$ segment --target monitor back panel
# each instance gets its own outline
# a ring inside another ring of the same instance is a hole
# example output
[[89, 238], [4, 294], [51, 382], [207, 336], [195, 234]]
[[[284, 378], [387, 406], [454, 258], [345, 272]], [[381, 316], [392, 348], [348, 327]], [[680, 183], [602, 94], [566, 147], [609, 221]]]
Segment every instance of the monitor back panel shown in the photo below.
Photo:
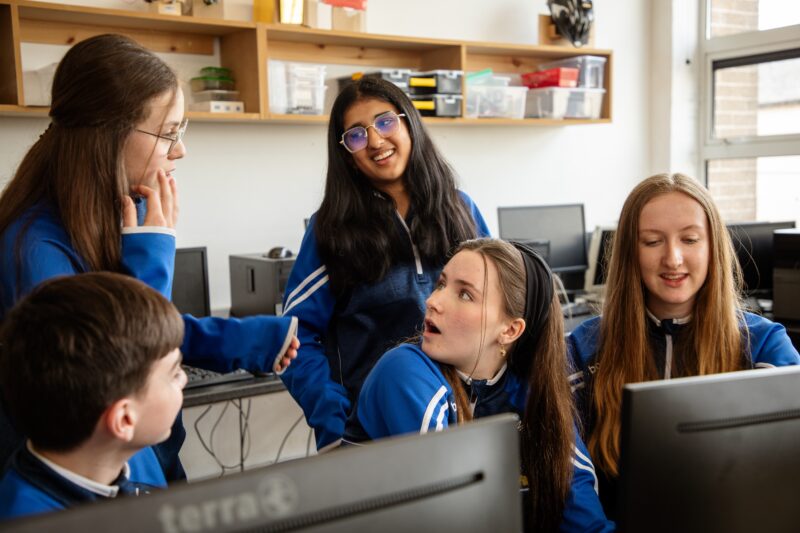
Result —
[[54, 530], [64, 533], [75, 531], [154, 532], [304, 531], [335, 532], [371, 531], [390, 532], [438, 531], [479, 532], [492, 531], [522, 531], [521, 500], [519, 494], [519, 438], [514, 415], [499, 415], [433, 434], [388, 439], [363, 446], [344, 448], [313, 457], [291, 461], [218, 479], [179, 486], [144, 497], [121, 499], [20, 522], [8, 531], [28, 532]]
[[800, 517], [797, 488], [800, 472], [800, 366], [774, 369], [761, 369], [697, 378], [688, 378], [626, 386], [624, 391], [621, 472], [618, 516], [624, 531], [671, 532], [709, 532], [797, 531]]

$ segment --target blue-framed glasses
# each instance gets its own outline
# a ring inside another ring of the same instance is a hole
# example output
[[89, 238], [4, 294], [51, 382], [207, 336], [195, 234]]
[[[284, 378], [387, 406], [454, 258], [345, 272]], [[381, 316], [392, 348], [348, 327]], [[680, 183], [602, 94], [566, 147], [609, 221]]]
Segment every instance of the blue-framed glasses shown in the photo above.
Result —
[[169, 156], [177, 143], [181, 141], [184, 135], [188, 125], [188, 118], [184, 117], [180, 124], [176, 133], [172, 135], [167, 135], [159, 134], [137, 129], [135, 131], [149, 135], [163, 140], [170, 141], [170, 144], [167, 153]]
[[389, 111], [376, 117], [372, 124], [366, 127], [358, 126], [349, 129], [343, 133], [340, 142], [350, 153], [354, 153], [364, 149], [368, 144], [368, 128], [372, 127], [381, 137], [385, 138], [390, 136], [397, 132], [400, 122], [400, 117], [405, 117], [405, 114], [399, 114]]

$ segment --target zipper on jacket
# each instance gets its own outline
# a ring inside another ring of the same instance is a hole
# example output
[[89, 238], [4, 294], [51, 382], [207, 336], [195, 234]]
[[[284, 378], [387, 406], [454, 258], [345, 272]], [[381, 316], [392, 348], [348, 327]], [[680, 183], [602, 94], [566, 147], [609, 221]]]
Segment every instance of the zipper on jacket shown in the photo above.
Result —
[[414, 257], [416, 267], [417, 275], [422, 277], [424, 273], [422, 267], [422, 265], [418, 250], [413, 240], [410, 230], [405, 222], [403, 218], [398, 211], [394, 211], [400, 221], [408, 236], [412, 249]]

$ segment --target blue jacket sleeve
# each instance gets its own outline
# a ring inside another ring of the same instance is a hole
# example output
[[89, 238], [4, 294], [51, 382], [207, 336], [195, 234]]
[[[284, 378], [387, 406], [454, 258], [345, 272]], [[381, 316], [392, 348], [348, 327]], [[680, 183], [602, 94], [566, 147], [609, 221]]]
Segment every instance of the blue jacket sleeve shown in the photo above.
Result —
[[331, 378], [331, 371], [323, 343], [335, 307], [335, 299], [330, 290], [327, 271], [319, 256], [313, 228], [316, 220], [315, 215], [310, 222], [288, 281], [283, 302], [284, 315], [298, 318], [298, 336], [301, 344], [297, 357], [281, 377], [289, 392], [302, 408], [308, 423], [315, 431], [318, 450], [337, 441], [343, 436], [350, 405], [345, 387]]
[[123, 228], [122, 241], [122, 268], [125, 273], [145, 283], [159, 292], [171, 301], [176, 244], [175, 233], [165, 229], [146, 227]]
[[478, 237], [491, 237], [491, 235], [485, 220], [477, 206], [471, 198], [463, 191], [459, 191], [459, 192], [471, 215], [475, 223]]
[[754, 366], [758, 368], [763, 367], [795, 365], [800, 364], [800, 356], [791, 341], [783, 325], [754, 314], [746, 313], [745, 318], [748, 330], [750, 343], [750, 352]]
[[430, 431], [439, 431], [447, 427], [455, 415], [451, 405], [452, 395], [450, 387], [434, 363], [415, 346], [404, 344], [389, 351], [381, 357], [366, 379], [359, 396], [357, 411], [359, 421], [366, 432], [373, 439], [409, 433], [426, 433]]
[[280, 317], [261, 315], [242, 318], [225, 318], [211, 317], [197, 318], [190, 315], [183, 315], [185, 330], [183, 343], [181, 350], [187, 364], [225, 373], [238, 368], [260, 372], [272, 372], [278, 358], [286, 351], [296, 331], [297, 321], [291, 317]]
[[607, 519], [604, 512], [598, 496], [598, 482], [594, 467], [587, 450], [576, 431], [576, 439], [573, 449], [573, 477], [570, 490], [565, 505], [559, 530], [565, 532], [609, 532], [615, 530], [615, 524]]

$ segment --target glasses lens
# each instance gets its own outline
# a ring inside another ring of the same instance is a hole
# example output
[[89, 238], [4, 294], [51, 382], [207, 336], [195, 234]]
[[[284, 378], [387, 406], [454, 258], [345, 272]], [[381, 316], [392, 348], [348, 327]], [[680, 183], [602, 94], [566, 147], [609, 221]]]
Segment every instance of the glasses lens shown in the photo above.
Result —
[[182, 121], [179, 126], [176, 134], [174, 138], [171, 142], [169, 147], [168, 154], [172, 152], [176, 144], [181, 141], [184, 135], [188, 125], [188, 118], [185, 117]]
[[368, 141], [366, 129], [362, 127], [356, 127], [344, 132], [343, 139], [345, 145], [352, 153], [363, 149], [367, 146]]
[[386, 137], [395, 133], [399, 124], [399, 119], [397, 115], [393, 113], [387, 113], [376, 118], [374, 124], [375, 128], [382, 137]]

